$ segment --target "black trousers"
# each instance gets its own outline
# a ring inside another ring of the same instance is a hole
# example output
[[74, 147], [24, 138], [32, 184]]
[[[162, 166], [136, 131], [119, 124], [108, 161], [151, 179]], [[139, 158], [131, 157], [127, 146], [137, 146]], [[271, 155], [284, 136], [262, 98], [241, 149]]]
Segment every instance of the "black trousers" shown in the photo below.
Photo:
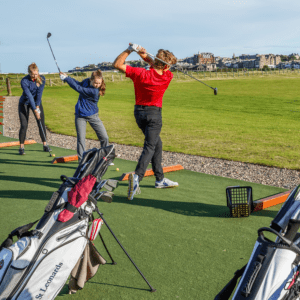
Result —
[[145, 137], [143, 150], [138, 162], [135, 172], [139, 177], [140, 182], [143, 178], [147, 168], [150, 162], [152, 163], [152, 168], [157, 181], [163, 180], [164, 176], [161, 161], [162, 163], [162, 142], [160, 136], [162, 126], [162, 122], [161, 109], [156, 107], [142, 106], [135, 106], [134, 114], [137, 124], [142, 131]]
[[[30, 105], [27, 105], [19, 103], [18, 109], [19, 111], [20, 126], [19, 137], [20, 144], [24, 144], [25, 139], [28, 126], [29, 114], [30, 110], [32, 110]], [[44, 113], [42, 104], [39, 106], [41, 113], [40, 112], [41, 122], [46, 136], [46, 129], [44, 119]], [[43, 142], [46, 142], [46, 140], [43, 135], [37, 119], [36, 119], [39, 130], [39, 133], [41, 138]], [[34, 116], [35, 116], [34, 112], [32, 111]]]

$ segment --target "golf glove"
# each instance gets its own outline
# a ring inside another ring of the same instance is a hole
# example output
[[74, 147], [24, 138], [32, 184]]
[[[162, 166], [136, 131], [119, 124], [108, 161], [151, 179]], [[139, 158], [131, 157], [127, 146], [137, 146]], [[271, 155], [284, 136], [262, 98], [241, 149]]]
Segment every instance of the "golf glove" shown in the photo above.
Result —
[[60, 73], [60, 78], [63, 82], [64, 80], [64, 78], [65, 80], [68, 76], [61, 74]]
[[141, 49], [141, 46], [137, 44], [133, 44], [131, 43], [127, 49], [127, 50], [132, 51], [138, 52], [139, 50], [140, 47]]
[[36, 108], [37, 113], [40, 114], [41, 114], [41, 112], [39, 108]]

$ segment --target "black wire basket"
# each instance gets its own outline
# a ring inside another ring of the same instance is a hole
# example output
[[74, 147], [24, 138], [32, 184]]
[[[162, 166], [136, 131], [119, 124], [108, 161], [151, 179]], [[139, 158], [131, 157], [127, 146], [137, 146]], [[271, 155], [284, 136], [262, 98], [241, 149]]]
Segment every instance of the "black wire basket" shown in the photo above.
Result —
[[227, 201], [227, 205], [229, 208], [231, 217], [248, 217], [253, 210], [254, 207], [253, 204], [252, 187], [248, 186], [242, 186], [244, 187], [237, 186], [233, 186], [231, 187], [227, 187], [226, 190]]

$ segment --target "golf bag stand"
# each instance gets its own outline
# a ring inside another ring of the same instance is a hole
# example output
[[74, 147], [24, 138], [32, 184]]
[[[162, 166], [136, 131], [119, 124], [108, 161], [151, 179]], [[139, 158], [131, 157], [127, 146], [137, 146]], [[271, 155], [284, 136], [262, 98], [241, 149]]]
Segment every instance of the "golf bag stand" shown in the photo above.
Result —
[[[258, 230], [258, 238], [254, 246], [254, 248], [248, 263], [241, 269], [236, 271], [235, 275], [223, 289], [215, 298], [215, 300], [228, 300], [233, 292], [239, 277], [241, 278], [234, 294], [231, 300], [300, 300], [300, 294], [300, 236], [297, 232], [300, 226], [300, 186], [297, 186], [291, 193], [269, 227], [263, 227]], [[266, 232], [272, 233], [275, 238], [271, 240], [265, 236]]]
[[[157, 290], [153, 288], [143, 274], [134, 262], [128, 253], [117, 238], [110, 227], [109, 226], [103, 217], [103, 215], [99, 210], [97, 206], [96, 209], [96, 210], [99, 215], [102, 219], [105, 224], [115, 239], [119, 245], [131, 262], [142, 277], [148, 285], [150, 288], [150, 292], [154, 292]], [[113, 261], [112, 259], [112, 263], [115, 264], [117, 264]], [[109, 253], [107, 249], [105, 250]], [[109, 255], [111, 258], [110, 254]], [[103, 243], [103, 240], [102, 241]]]

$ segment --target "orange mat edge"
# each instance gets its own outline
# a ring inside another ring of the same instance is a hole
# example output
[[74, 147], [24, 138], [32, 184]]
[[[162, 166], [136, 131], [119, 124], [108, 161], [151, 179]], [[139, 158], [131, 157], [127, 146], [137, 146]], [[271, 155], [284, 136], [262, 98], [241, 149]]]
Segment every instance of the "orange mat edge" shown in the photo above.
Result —
[[[182, 165], [178, 164], [179, 165], [175, 165], [164, 167], [163, 168], [163, 172], [166, 173], [176, 171], [182, 170], [184, 169]], [[123, 181], [128, 180], [129, 176], [129, 174], [133, 174], [135, 173], [134, 171], [132, 172], [124, 173], [120, 176], [119, 181]], [[154, 175], [154, 173], [152, 169], [147, 169], [144, 176], [145, 177]]]
[[[0, 148], [8, 147], [13, 146], [19, 146], [20, 144], [20, 142], [19, 141], [16, 141], [12, 142], [8, 142], [0, 143]], [[34, 140], [25, 140], [24, 144], [26, 145], [38, 143]]]
[[254, 212], [268, 208], [282, 203], [285, 202], [291, 191], [288, 191], [284, 192], [277, 194], [261, 199], [254, 201]]
[[78, 155], [76, 154], [77, 155], [73, 155], [58, 157], [53, 159], [52, 164], [60, 163], [64, 163], [72, 161], [77, 161], [78, 159]]

